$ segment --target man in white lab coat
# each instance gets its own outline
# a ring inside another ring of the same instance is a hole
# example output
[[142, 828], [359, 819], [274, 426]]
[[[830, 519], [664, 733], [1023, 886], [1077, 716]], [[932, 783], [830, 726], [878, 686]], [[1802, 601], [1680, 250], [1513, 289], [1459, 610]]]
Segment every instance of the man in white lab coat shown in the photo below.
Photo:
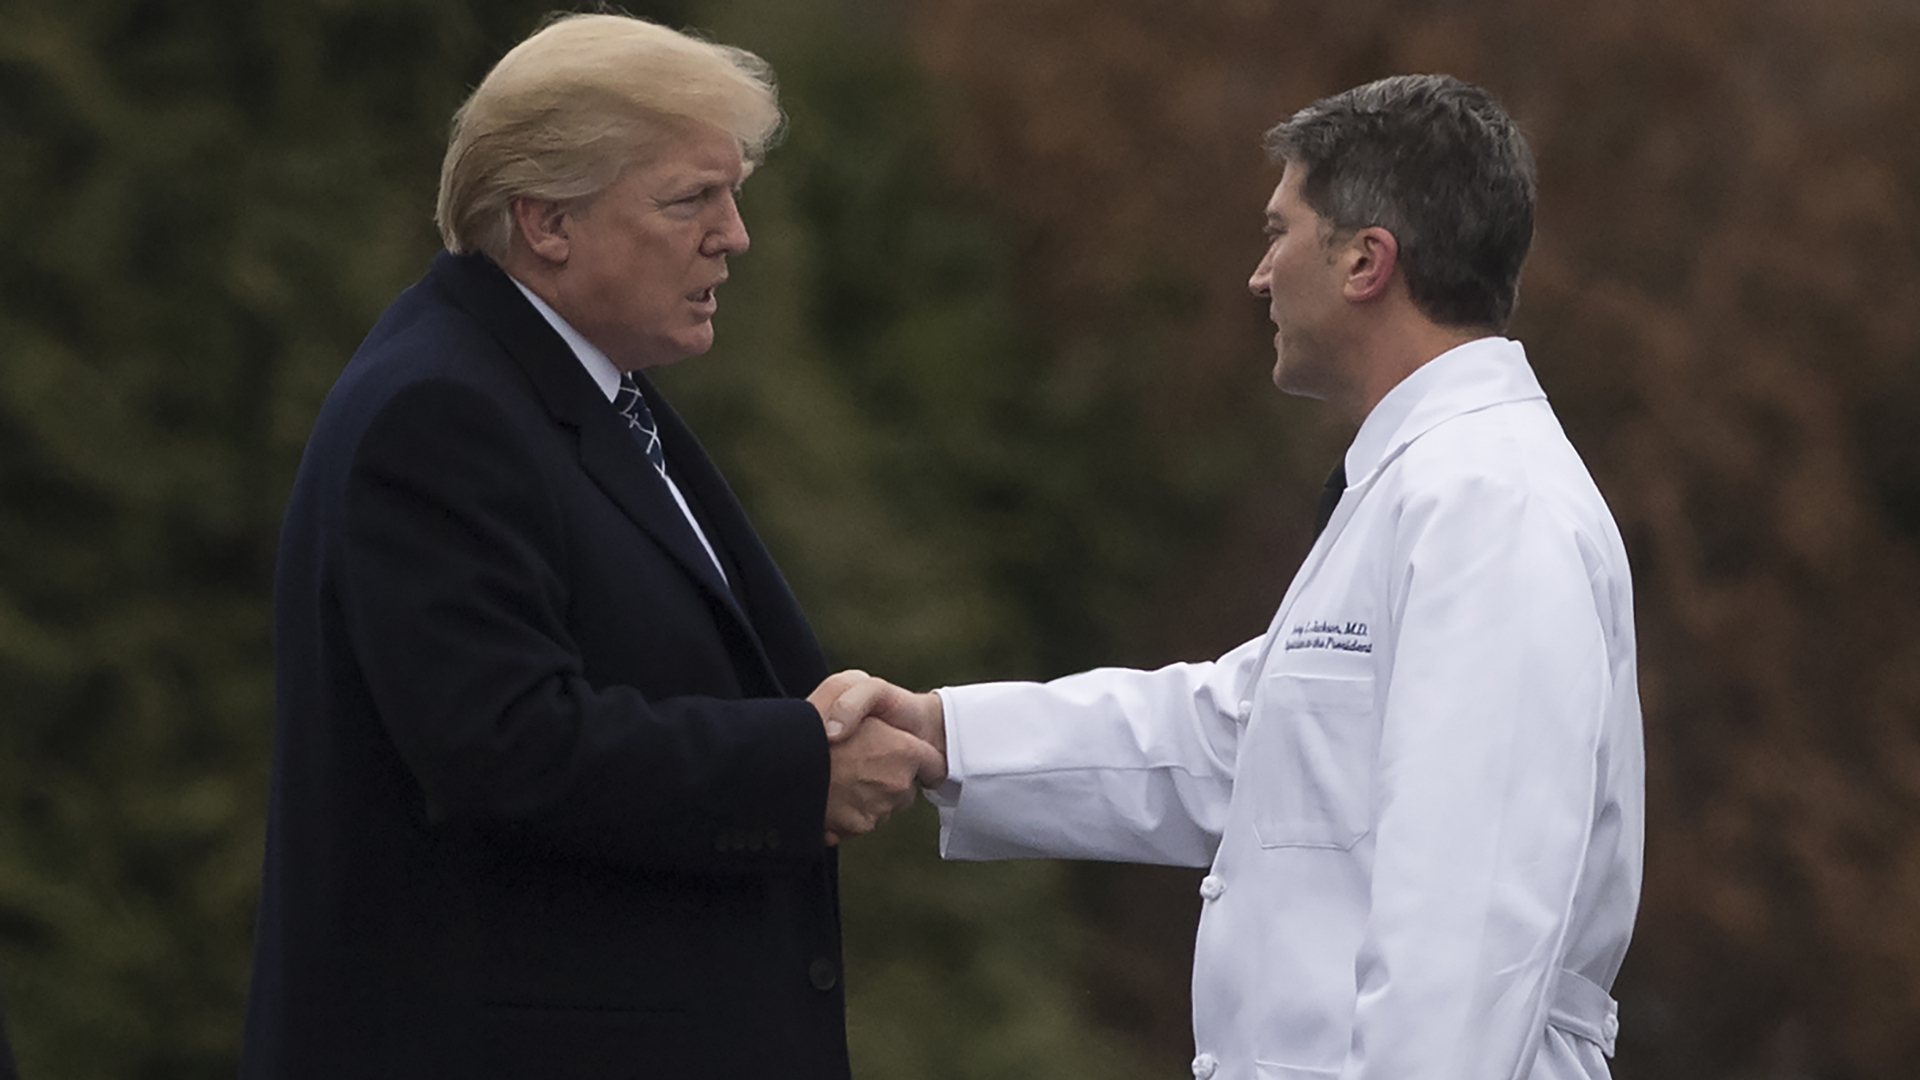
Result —
[[875, 679], [856, 686], [827, 714], [830, 735], [877, 715], [943, 746], [950, 773], [933, 797], [942, 808], [942, 854], [958, 859], [1052, 856], [1207, 866], [1193, 980], [1198, 1080], [1567, 1080], [1606, 1077], [1618, 1024], [1609, 991], [1627, 948], [1642, 874], [1643, 758], [1628, 561], [1609, 511], [1552, 413], [1518, 343], [1502, 337], [1532, 232], [1536, 172], [1520, 131], [1485, 91], [1442, 76], [1385, 79], [1313, 104], [1267, 133], [1267, 147], [1285, 169], [1266, 211], [1270, 246], [1249, 281], [1276, 323], [1276, 386], [1324, 401], [1360, 424], [1329, 491], [1329, 517], [1266, 633], [1212, 662], [1145, 671], [1102, 669], [1045, 683], [979, 684], [914, 695]]

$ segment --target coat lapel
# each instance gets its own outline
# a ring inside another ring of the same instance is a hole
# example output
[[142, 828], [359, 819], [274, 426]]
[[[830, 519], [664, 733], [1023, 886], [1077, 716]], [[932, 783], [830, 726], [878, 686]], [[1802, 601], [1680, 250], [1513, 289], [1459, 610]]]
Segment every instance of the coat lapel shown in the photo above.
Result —
[[[443, 251], [434, 262], [434, 275], [455, 301], [496, 339], [523, 370], [551, 416], [576, 434], [581, 467], [620, 509], [667, 554], [679, 570], [695, 580], [709, 596], [716, 611], [742, 631], [741, 639], [767, 678], [777, 686], [781, 683], [750, 619], [710, 558], [663, 480], [646, 459], [628, 429], [563, 340], [491, 261], [477, 255], [455, 256]], [[692, 475], [712, 466], [675, 418], [676, 437], [665, 443], [671, 470]], [[643, 380], [643, 389], [658, 419], [665, 405]], [[731, 537], [708, 535], [723, 558]]]
[[[653, 537], [685, 572], [699, 581], [708, 593], [739, 617], [744, 618], [733, 595], [675, 501], [664, 480], [641, 453], [630, 431], [612, 414], [604, 424], [584, 415], [577, 424], [582, 467], [636, 525]], [[670, 468], [679, 464], [670, 460]]]
[[733, 595], [758, 633], [754, 641], [788, 693], [807, 693], [827, 674], [824, 656], [791, 588], [757, 535], [729, 485], [697, 439], [672, 408], [642, 375], [636, 378], [658, 424], [670, 469], [717, 550], [727, 559]]

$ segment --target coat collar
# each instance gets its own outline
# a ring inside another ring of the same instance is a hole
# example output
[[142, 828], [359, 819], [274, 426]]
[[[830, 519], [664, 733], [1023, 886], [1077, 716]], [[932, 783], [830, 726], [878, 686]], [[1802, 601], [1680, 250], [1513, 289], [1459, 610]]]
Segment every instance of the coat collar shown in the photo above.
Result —
[[[432, 274], [454, 301], [494, 337], [526, 375], [539, 399], [556, 422], [575, 431], [582, 467], [635, 525], [652, 537], [688, 575], [697, 580], [717, 604], [746, 625], [750, 623], [658, 473], [639, 452], [626, 425], [569, 346], [492, 261], [481, 255], [454, 255], [444, 251], [435, 257]], [[636, 378], [656, 415], [667, 411], [664, 404], [644, 377]]]

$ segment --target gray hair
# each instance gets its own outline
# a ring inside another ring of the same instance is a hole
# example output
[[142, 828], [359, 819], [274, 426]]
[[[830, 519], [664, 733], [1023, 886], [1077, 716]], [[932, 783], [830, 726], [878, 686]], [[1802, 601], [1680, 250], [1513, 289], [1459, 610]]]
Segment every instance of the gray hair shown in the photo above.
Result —
[[436, 220], [447, 248], [456, 253], [479, 251], [499, 260], [512, 236], [512, 199], [524, 195], [559, 201], [595, 196], [670, 140], [689, 122], [711, 126], [734, 136], [750, 170], [779, 135], [783, 123], [770, 66], [750, 52], [705, 41], [638, 18], [611, 14], [580, 14], [557, 19], [505, 54], [456, 114], [442, 170]]
[[1407, 75], [1387, 78], [1317, 101], [1267, 132], [1263, 141], [1270, 157], [1304, 170], [1303, 199], [1337, 233], [1378, 226], [1393, 234], [1410, 297], [1423, 314], [1438, 324], [1503, 331], [1517, 303], [1519, 277], [1533, 236], [1537, 181], [1534, 158], [1520, 129], [1491, 95], [1479, 87], [1445, 75]]

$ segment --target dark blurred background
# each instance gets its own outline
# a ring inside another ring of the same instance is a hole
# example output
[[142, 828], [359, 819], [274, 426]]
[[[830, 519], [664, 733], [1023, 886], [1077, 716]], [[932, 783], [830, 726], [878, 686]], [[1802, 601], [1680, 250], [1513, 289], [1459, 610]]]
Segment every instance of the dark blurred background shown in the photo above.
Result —
[[[1529, 130], [1542, 165], [1542, 220], [1515, 330], [1621, 523], [1637, 573], [1651, 818], [1642, 923], [1620, 982], [1622, 1080], [1904, 1080], [1920, 1073], [1920, 90], [1920, 9], [1908, 0], [1315, 0], [687, 0], [629, 8], [761, 52], [779, 71], [792, 134], [745, 189], [753, 252], [736, 263], [714, 352], [661, 376], [730, 475], [839, 661], [917, 686], [1209, 657], [1260, 632], [1306, 547], [1312, 498], [1350, 432], [1272, 390], [1265, 307], [1245, 294], [1274, 172], [1257, 150], [1260, 131], [1312, 99], [1388, 73], [1441, 69], [1490, 86]], [[316, 406], [364, 330], [437, 248], [429, 216], [448, 118], [467, 90], [550, 6], [519, 0], [0, 0], [0, 989], [28, 1080], [228, 1077], [234, 1072], [262, 840], [271, 708], [269, 585], [280, 509]], [[857, 1073], [903, 1079], [1179, 1077], [1189, 1056], [1187, 986], [1197, 872], [1057, 863], [945, 866], [934, 859], [935, 816], [924, 805], [845, 851], [850, 1000]]]

